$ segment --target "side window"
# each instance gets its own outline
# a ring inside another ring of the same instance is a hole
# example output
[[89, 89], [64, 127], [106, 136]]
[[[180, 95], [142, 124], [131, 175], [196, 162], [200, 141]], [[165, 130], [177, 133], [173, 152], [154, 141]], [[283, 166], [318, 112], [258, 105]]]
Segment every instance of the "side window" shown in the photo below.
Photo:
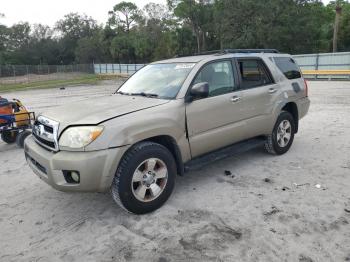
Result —
[[294, 79], [301, 78], [302, 76], [299, 69], [297, 65], [293, 59], [289, 57], [274, 57], [275, 63], [282, 73], [289, 79]]
[[209, 83], [209, 97], [220, 95], [234, 91], [234, 81], [233, 74], [232, 65], [230, 61], [219, 61], [221, 62], [211, 63], [203, 67], [199, 73], [196, 77], [193, 84], [205, 82]]
[[243, 88], [250, 88], [267, 85], [273, 83], [271, 77], [262, 61], [258, 59], [240, 59], [242, 60], [238, 60], [239, 68], [241, 76]]

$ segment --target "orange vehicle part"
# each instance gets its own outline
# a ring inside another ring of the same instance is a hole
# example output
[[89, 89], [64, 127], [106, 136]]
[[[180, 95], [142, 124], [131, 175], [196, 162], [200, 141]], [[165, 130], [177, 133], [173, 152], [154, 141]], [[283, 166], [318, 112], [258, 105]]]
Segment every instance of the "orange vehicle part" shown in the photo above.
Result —
[[[30, 123], [30, 115], [27, 110], [19, 100], [14, 99], [12, 103], [12, 101], [7, 104], [9, 105], [1, 106], [0, 109], [0, 115], [13, 115], [15, 118], [15, 123], [16, 127], [28, 126]], [[6, 120], [2, 119], [0, 119], [0, 124], [6, 124], [7, 122]]]
[[[5, 106], [0, 107], [0, 115], [9, 115], [13, 114], [13, 109], [11, 105], [10, 104]], [[0, 120], [0, 124], [4, 124], [8, 121], [1, 119]]]
[[30, 116], [27, 110], [19, 100], [14, 100], [16, 104], [16, 107], [14, 115], [15, 115], [16, 126], [18, 127], [27, 126], [30, 124]]

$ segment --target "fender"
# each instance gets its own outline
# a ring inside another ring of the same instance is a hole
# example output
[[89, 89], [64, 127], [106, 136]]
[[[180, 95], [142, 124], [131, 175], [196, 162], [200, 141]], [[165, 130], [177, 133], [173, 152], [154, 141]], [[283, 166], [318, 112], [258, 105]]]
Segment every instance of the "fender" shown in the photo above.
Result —
[[294, 100], [292, 100], [289, 98], [278, 102], [273, 111], [273, 125], [272, 125], [273, 127], [275, 122], [276, 123], [278, 117], [281, 111], [285, 110], [293, 115], [295, 122], [295, 126], [296, 128], [295, 133], [299, 132], [298, 131], [299, 121], [298, 107]]

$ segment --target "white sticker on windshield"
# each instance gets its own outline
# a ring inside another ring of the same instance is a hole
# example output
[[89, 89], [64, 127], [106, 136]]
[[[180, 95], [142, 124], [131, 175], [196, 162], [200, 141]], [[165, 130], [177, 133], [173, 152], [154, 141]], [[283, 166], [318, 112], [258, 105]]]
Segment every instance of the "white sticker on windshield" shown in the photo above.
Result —
[[195, 63], [185, 63], [181, 64], [177, 64], [175, 68], [175, 70], [182, 69], [192, 69], [195, 65]]

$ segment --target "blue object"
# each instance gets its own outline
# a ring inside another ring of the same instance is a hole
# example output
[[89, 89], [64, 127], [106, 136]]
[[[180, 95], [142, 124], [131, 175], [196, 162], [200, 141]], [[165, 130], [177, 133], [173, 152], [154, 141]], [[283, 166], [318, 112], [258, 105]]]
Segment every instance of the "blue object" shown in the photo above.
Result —
[[7, 99], [0, 97], [0, 106], [5, 106], [9, 105], [9, 101]]
[[8, 122], [4, 124], [7, 124], [5, 125], [10, 124], [15, 122], [15, 116], [13, 115], [0, 115], [0, 119], [5, 121]]

